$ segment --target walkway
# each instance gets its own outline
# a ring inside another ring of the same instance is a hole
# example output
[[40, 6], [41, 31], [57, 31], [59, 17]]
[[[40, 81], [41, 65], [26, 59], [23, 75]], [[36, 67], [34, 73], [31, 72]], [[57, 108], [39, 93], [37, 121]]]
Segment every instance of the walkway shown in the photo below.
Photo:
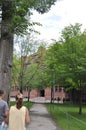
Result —
[[32, 108], [30, 110], [31, 123], [29, 125], [27, 129], [28, 130], [60, 130], [59, 127], [58, 129], [55, 123], [51, 118], [51, 117], [44, 104], [34, 104]]

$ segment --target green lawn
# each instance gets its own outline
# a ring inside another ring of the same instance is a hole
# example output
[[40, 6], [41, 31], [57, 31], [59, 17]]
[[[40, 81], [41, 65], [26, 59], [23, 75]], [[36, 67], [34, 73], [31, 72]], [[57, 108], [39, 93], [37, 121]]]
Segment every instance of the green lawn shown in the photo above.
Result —
[[80, 115], [78, 114], [79, 108], [79, 107], [71, 105], [56, 104], [47, 104], [47, 107], [49, 111], [50, 112], [53, 119], [54, 119], [61, 129], [62, 130], [86, 130], [86, 106], [83, 106], [83, 110], [82, 108], [83, 112], [82, 115]]

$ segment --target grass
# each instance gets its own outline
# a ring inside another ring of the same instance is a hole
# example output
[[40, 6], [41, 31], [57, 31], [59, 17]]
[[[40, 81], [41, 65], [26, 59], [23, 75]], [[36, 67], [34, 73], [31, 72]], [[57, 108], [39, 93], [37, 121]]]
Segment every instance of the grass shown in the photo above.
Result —
[[83, 110], [82, 115], [78, 114], [79, 108], [78, 106], [69, 105], [61, 104], [47, 104], [48, 111], [50, 112], [53, 119], [54, 119], [61, 129], [62, 130], [86, 130], [86, 106], [83, 106]]

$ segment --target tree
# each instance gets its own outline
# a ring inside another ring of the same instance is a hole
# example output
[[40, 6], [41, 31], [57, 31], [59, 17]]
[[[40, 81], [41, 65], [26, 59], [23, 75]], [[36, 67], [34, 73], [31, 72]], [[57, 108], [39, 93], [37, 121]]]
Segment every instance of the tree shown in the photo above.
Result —
[[16, 35], [22, 35], [20, 34], [25, 33], [29, 23], [30, 26], [31, 25], [28, 21], [26, 17], [27, 13], [28, 13], [30, 17], [31, 13], [31, 9], [34, 9], [41, 13], [47, 12], [50, 8], [55, 2], [57, 0], [45, 0], [47, 1], [40, 0], [34, 1], [36, 0], [0, 0], [0, 5], [2, 12], [1, 31], [0, 48], [0, 88], [3, 88], [6, 92], [6, 101], [8, 98], [9, 93], [11, 78], [12, 63], [13, 49], [13, 41], [14, 33], [18, 34]]
[[25, 78], [26, 79], [27, 79], [26, 85], [29, 85], [35, 88], [35, 87], [39, 89], [42, 89], [46, 84], [46, 80], [45, 67], [44, 63], [45, 55], [46, 50], [44, 46], [41, 46], [39, 47], [37, 52], [32, 54], [33, 55], [29, 56], [30, 60], [28, 61], [31, 63], [28, 67], [29, 74], [28, 77], [26, 73]]
[[[12, 79], [12, 85], [14, 88], [16, 84], [17, 86], [17, 88], [21, 90], [22, 93], [23, 91], [23, 90], [27, 89], [28, 91], [28, 102], [29, 100], [29, 94], [31, 89], [36, 88], [39, 90], [40, 89], [44, 88], [46, 85], [47, 84], [45, 70], [44, 61], [46, 49], [45, 48], [43, 45], [40, 45], [39, 49], [38, 47], [38, 51], [34, 52], [30, 54], [29, 55], [29, 49], [28, 49], [30, 46], [29, 47], [30, 41], [28, 41], [29, 45], [28, 43], [27, 49], [25, 45], [27, 45], [24, 41], [22, 44], [23, 46], [19, 49], [23, 52], [21, 54], [23, 55], [19, 55], [19, 57], [15, 55], [14, 54], [13, 64]], [[31, 51], [31, 49], [34, 47], [30, 48], [30, 53]], [[25, 50], [28, 50], [26, 54], [26, 51]], [[37, 48], [35, 49], [37, 50]]]
[[[84, 49], [86, 48], [86, 35], [85, 31], [83, 32], [81, 32], [81, 25], [76, 23], [75, 26], [71, 25], [67, 28], [64, 29], [62, 33], [63, 33], [64, 37], [66, 37], [64, 44], [65, 43], [64, 47], [65, 45], [65, 52], [64, 59], [69, 70], [68, 69], [68, 73], [70, 73], [70, 79], [69, 77], [65, 80], [68, 81], [73, 88], [79, 91], [80, 98], [79, 99], [79, 105], [80, 103], [79, 112], [81, 115], [82, 111], [82, 92], [85, 86], [85, 82], [86, 83], [84, 79], [84, 77], [86, 74], [86, 69], [85, 62], [86, 54]], [[67, 54], [68, 52], [68, 56]]]
[[79, 105], [79, 112], [81, 115], [82, 111], [82, 90], [84, 90], [86, 82], [84, 76], [85, 78], [86, 72], [86, 51], [85, 53], [86, 45], [86, 34], [85, 29], [82, 33], [81, 30], [81, 24], [76, 23], [75, 25], [71, 25], [63, 29], [60, 41], [59, 41], [52, 45], [48, 51], [47, 61], [47, 65], [49, 68], [53, 68], [56, 74], [56, 82], [61, 84], [65, 84], [63, 85], [67, 87], [65, 88], [68, 90], [72, 90], [74, 89], [79, 91], [80, 92]]

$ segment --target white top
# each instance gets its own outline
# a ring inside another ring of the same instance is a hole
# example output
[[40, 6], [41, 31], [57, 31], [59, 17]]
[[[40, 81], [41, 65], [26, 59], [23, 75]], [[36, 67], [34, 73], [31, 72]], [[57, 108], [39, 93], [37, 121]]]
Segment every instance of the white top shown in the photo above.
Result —
[[27, 107], [23, 106], [19, 109], [16, 108], [16, 106], [11, 106], [9, 113], [9, 130], [26, 130], [25, 125], [25, 120], [26, 108]]

